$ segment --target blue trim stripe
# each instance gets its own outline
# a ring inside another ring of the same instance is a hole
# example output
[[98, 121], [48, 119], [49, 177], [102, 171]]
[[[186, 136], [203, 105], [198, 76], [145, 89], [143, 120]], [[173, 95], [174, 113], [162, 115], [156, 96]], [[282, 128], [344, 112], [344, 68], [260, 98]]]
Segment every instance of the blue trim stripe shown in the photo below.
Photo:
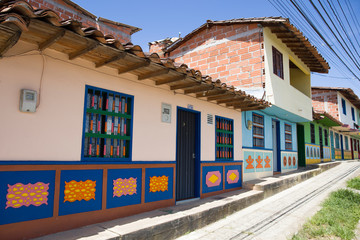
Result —
[[0, 161], [0, 165], [76, 165], [93, 164], [91, 165], [100, 164], [117, 164], [121, 165], [128, 164], [174, 164], [177, 162], [175, 161], [138, 161], [120, 162], [100, 161], [87, 162], [79, 161]]

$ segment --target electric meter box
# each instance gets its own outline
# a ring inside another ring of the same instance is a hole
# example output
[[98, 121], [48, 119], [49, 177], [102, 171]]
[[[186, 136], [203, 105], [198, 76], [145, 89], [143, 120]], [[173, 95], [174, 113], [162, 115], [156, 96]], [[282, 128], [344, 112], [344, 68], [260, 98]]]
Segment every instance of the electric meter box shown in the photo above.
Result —
[[19, 107], [21, 112], [36, 112], [37, 94], [37, 92], [32, 90], [24, 89], [21, 90], [20, 99], [20, 107]]
[[161, 112], [161, 118], [162, 122], [169, 123], [171, 123], [171, 106], [170, 104], [162, 103]]

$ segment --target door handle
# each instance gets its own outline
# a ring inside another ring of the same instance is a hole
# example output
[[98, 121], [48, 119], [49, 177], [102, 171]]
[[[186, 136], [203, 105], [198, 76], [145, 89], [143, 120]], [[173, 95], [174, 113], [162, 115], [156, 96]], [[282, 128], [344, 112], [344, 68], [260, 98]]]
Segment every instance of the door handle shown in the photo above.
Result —
[[196, 157], [194, 152], [192, 155], [193, 159], [197, 158]]

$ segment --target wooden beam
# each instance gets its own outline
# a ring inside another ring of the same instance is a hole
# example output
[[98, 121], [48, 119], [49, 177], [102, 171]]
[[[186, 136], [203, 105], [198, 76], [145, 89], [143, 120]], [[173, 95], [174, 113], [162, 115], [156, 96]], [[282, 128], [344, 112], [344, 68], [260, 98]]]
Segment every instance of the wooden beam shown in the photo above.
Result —
[[141, 75], [138, 76], [138, 80], [143, 80], [154, 77], [169, 73], [169, 70], [171, 69], [166, 68], [164, 69], [158, 70], [156, 71]]
[[56, 33], [48, 39], [38, 45], [40, 46], [38, 47], [40, 51], [42, 51], [49, 47], [55, 43], [59, 40], [64, 36], [66, 32], [65, 29], [62, 29]]
[[270, 106], [262, 105], [258, 105], [260, 106], [252, 107], [237, 108], [234, 109], [241, 109], [241, 111], [245, 111], [258, 110], [264, 109]]
[[239, 105], [243, 106], [244, 105], [249, 105], [249, 101], [250, 102], [254, 101], [250, 99], [244, 99], [243, 101], [239, 102], [240, 101], [235, 101], [226, 103], [227, 108], [228, 107], [231, 106], [235, 106]]
[[222, 94], [216, 95], [208, 97], [207, 98], [208, 101], [218, 100], [223, 99], [234, 98], [234, 94], [230, 94], [232, 95], [224, 93]]
[[235, 97], [227, 99], [223, 99], [217, 100], [217, 103], [220, 104], [227, 103], [225, 104], [229, 103], [232, 103], [239, 102], [239, 100], [248, 101], [244, 98], [247, 98], [244, 96], [235, 96]]
[[109, 59], [104, 60], [95, 64], [96, 66], [96, 68], [103, 66], [118, 60], [125, 58], [125, 56], [128, 54], [125, 52], [120, 52], [119, 54]]
[[215, 90], [211, 90], [207, 92], [201, 93], [196, 94], [197, 99], [198, 98], [205, 97], [217, 96], [221, 96], [225, 94], [223, 93], [226, 93], [226, 90], [214, 89]]
[[202, 86], [197, 86], [191, 89], [188, 89], [184, 90], [184, 94], [188, 94], [202, 92], [212, 88], [214, 87], [211, 85], [200, 85]]
[[86, 48], [74, 52], [69, 54], [69, 59], [72, 60], [85, 54], [91, 51], [97, 47], [99, 46], [99, 44], [94, 42], [94, 43], [89, 44]]
[[200, 84], [200, 83], [193, 81], [194, 82], [190, 82], [176, 85], [170, 87], [170, 90], [175, 90], [187, 88], [195, 86]]
[[181, 81], [186, 79], [187, 77], [186, 75], [182, 74], [182, 75], [174, 77], [168, 79], [160, 80], [156, 81], [155, 85], [159, 85], [171, 83]]
[[150, 61], [148, 60], [146, 61], [145, 61], [141, 63], [135, 64], [125, 69], [120, 69], [118, 70], [118, 74], [122, 74], [136, 70], [140, 68], [146, 67], [150, 65]]
[[0, 48], [0, 58], [13, 46], [17, 43], [21, 35], [21, 31], [16, 31], [6, 42], [2, 48]]

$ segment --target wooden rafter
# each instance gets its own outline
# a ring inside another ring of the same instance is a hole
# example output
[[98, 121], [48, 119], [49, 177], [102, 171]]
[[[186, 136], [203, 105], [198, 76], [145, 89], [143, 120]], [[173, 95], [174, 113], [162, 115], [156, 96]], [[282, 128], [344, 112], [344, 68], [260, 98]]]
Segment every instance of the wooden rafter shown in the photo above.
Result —
[[207, 100], [210, 101], [218, 100], [223, 99], [227, 99], [232, 98], [235, 96], [232, 94], [223, 93], [223, 94], [216, 95], [207, 97]]
[[197, 99], [198, 98], [205, 97], [217, 96], [221, 96], [225, 94], [223, 93], [226, 93], [226, 90], [220, 89], [213, 89], [215, 90], [210, 90], [206, 92], [196, 94]]
[[200, 84], [198, 82], [192, 81], [194, 82], [189, 82], [181, 84], [178, 84], [170, 87], [170, 90], [175, 90], [182, 89], [195, 86]]
[[106, 59], [102, 61], [95, 64], [96, 68], [100, 67], [113, 62], [121, 59], [126, 58], [124, 57], [128, 54], [125, 52], [120, 52], [119, 54], [109, 59]]
[[140, 75], [138, 76], [138, 80], [143, 80], [154, 77], [169, 73], [169, 70], [171, 69], [165, 68], [160, 70], [159, 70], [145, 74]]
[[21, 35], [21, 32], [20, 31], [16, 31], [6, 42], [2, 48], [0, 48], [0, 57], [2, 57], [10, 48], [16, 44], [19, 39]]
[[69, 59], [72, 60], [85, 54], [91, 51], [99, 46], [99, 44], [95, 42], [93, 42], [83, 49], [74, 52], [69, 54]]
[[222, 99], [218, 100], [217, 101], [218, 104], [222, 104], [227, 103], [225, 104], [232, 103], [237, 103], [242, 100], [243, 101], [248, 101], [246, 98], [245, 100], [246, 96], [237, 96], [235, 97], [226, 99]]
[[250, 104], [248, 103], [253, 101], [253, 100], [246, 98], [241, 101], [237, 100], [238, 101], [227, 102], [226, 105], [227, 107], [232, 106], [245, 105]]
[[154, 84], [159, 85], [165, 84], [172, 83], [184, 80], [188, 77], [187, 76], [183, 74], [183, 75], [178, 76], [162, 80], [155, 81], [157, 82]]
[[245, 111], [258, 110], [265, 109], [266, 107], [267, 106], [259, 105], [261, 106], [251, 107], [249, 107], [237, 108], [234, 109], [241, 109], [241, 111]]
[[148, 60], [146, 61], [145, 61], [141, 63], [135, 64], [129, 67], [124, 69], [120, 69], [118, 70], [118, 74], [122, 74], [130, 72], [136, 70], [140, 68], [146, 67], [150, 65], [150, 61]]
[[210, 89], [214, 87], [211, 85], [199, 85], [201, 86], [192, 87], [194, 88], [184, 90], [184, 93], [187, 94], [202, 92]]
[[52, 36], [43, 42], [39, 44], [39, 47], [38, 47], [40, 51], [42, 51], [49, 47], [55, 43], [59, 40], [64, 36], [66, 32], [65, 29], [62, 29], [56, 33]]

